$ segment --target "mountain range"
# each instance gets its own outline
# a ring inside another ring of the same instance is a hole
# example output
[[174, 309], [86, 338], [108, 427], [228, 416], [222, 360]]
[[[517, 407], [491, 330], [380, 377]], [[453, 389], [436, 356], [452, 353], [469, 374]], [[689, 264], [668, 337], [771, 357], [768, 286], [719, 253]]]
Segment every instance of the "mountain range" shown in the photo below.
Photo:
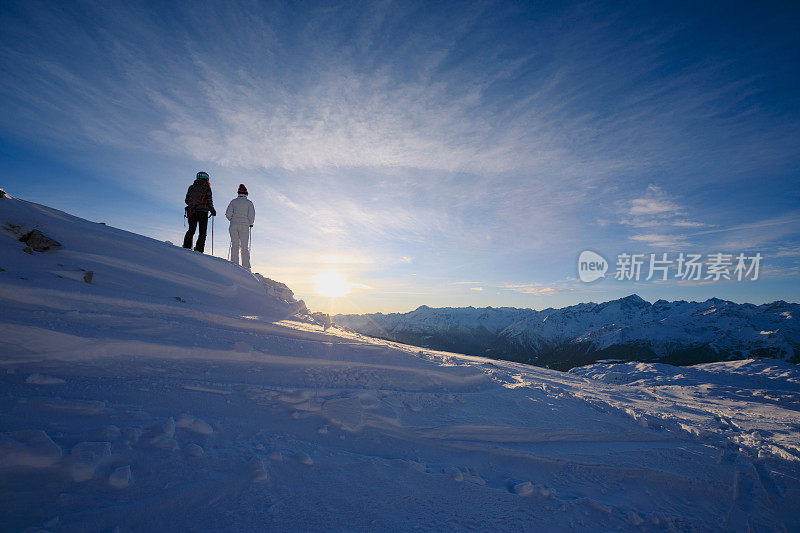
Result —
[[342, 314], [332, 317], [335, 324], [365, 335], [433, 349], [453, 351], [565, 370], [578, 366], [610, 360], [656, 362], [683, 365], [757, 357], [770, 357], [797, 363], [800, 359], [800, 304], [780, 301], [759, 305], [746, 303], [740, 304], [716, 298], [700, 302], [658, 300], [652, 304], [634, 294], [627, 297], [602, 303], [583, 303], [563, 308], [538, 310], [505, 307], [432, 308], [424, 305], [408, 313], [348, 315]]

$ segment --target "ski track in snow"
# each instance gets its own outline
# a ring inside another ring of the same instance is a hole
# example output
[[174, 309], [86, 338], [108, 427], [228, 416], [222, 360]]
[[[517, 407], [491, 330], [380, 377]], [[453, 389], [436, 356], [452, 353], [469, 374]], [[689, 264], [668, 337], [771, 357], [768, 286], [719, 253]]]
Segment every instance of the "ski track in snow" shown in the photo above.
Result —
[[[64, 245], [55, 253], [28, 255], [10, 235], [0, 232], [0, 466], [0, 529], [61, 531], [230, 530], [546, 530], [697, 531], [798, 530], [800, 514], [800, 372], [793, 364], [766, 360], [727, 362], [682, 368], [653, 364], [590, 365], [565, 373], [518, 364], [410, 347], [295, 320], [286, 304], [268, 300], [251, 274], [229, 263], [76, 218], [35, 204], [0, 199], [0, 221], [35, 226]], [[92, 285], [75, 275], [81, 268], [95, 272]]]

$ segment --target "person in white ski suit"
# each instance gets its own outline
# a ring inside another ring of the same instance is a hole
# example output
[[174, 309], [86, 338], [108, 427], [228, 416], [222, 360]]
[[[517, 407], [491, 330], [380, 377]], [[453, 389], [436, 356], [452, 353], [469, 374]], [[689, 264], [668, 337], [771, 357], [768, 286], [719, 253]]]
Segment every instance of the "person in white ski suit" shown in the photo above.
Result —
[[231, 261], [239, 265], [240, 249], [241, 251], [241, 265], [247, 269], [251, 269], [249, 249], [249, 228], [252, 228], [255, 220], [255, 211], [253, 203], [248, 198], [248, 192], [244, 184], [240, 184], [238, 190], [238, 196], [230, 202], [225, 214], [230, 223], [229, 231], [231, 239]]

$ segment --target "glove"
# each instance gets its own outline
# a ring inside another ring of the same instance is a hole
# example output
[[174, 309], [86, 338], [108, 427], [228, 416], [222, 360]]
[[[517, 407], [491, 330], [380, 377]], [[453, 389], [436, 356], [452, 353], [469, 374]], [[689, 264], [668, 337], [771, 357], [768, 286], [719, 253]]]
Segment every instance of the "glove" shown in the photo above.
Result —
[[216, 216], [216, 210], [212, 208], [210, 212], [211, 216]]
[[251, 228], [254, 226], [251, 224], [250, 227]]

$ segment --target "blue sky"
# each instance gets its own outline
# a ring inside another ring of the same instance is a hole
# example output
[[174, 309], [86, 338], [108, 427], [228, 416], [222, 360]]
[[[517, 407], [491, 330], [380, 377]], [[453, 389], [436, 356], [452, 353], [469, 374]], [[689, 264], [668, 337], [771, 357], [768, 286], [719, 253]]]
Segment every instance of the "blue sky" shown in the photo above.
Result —
[[[404, 311], [420, 305], [554, 307], [639, 293], [644, 299], [704, 299], [714, 296], [740, 301], [800, 300], [800, 36], [800, 6], [792, 3], [697, 3], [295, 2], [4, 2], [0, 6], [0, 183], [10, 194], [163, 240], [181, 242], [183, 197], [197, 170], [209, 171], [220, 212], [245, 182], [258, 212], [253, 245], [255, 271], [285, 282], [314, 309], [342, 312]], [[588, 248], [613, 262], [620, 252], [762, 253], [761, 279], [743, 282], [577, 281], [577, 257]], [[332, 301], [315, 293], [316, 275], [337, 270], [353, 284], [351, 294]], [[227, 252], [226, 225], [221, 217], [215, 227], [217, 256]]]

